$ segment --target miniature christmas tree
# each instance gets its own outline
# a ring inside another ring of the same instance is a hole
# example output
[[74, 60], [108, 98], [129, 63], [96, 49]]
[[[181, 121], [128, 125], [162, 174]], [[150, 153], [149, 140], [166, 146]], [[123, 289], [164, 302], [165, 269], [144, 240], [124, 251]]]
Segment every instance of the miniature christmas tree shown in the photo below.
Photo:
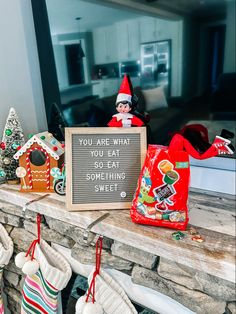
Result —
[[19, 182], [15, 172], [18, 165], [18, 161], [13, 158], [14, 155], [21, 146], [25, 144], [22, 128], [18, 117], [14, 108], [11, 108], [7, 119], [3, 135], [2, 141], [0, 144], [0, 170], [1, 170], [0, 174], [1, 178], [5, 178], [7, 181], [14, 182], [14, 181]]

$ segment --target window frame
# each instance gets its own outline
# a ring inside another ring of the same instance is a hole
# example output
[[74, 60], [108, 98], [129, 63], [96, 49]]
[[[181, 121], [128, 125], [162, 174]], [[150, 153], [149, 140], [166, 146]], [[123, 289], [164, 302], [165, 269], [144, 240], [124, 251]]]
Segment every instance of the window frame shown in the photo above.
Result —
[[[47, 8], [45, 0], [37, 1], [39, 0], [31, 0], [33, 16], [39, 60], [41, 77], [44, 98], [47, 117], [49, 128], [50, 133], [50, 117], [51, 109], [54, 103], [60, 106], [61, 104], [60, 94], [55, 62], [54, 56], [49, 22]], [[208, 169], [212, 169], [223, 170], [227, 172], [225, 173], [235, 172], [235, 168], [236, 160], [232, 158], [215, 157], [207, 160], [200, 160], [191, 159], [191, 166], [196, 167]], [[121, 8], [125, 8], [121, 4]], [[214, 187], [214, 181], [213, 183], [213, 189]]]

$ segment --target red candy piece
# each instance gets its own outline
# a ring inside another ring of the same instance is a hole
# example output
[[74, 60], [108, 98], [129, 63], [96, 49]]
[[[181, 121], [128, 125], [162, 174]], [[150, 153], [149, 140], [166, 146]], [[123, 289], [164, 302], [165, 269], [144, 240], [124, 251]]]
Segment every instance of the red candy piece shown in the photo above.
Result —
[[64, 142], [62, 145], [61, 143], [61, 147], [64, 148], [65, 146]]
[[55, 145], [53, 148], [54, 151], [57, 151], [58, 149], [57, 145], [56, 147]]
[[5, 150], [6, 146], [7, 145], [3, 142], [0, 143], [0, 148], [3, 150]]
[[21, 146], [18, 146], [16, 149], [18, 152], [21, 148]]

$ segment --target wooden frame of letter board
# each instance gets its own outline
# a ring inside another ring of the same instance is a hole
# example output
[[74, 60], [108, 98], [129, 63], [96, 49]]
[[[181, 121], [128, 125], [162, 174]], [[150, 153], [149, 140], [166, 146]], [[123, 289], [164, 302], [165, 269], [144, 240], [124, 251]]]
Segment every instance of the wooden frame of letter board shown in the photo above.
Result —
[[106, 135], [113, 134], [120, 134], [120, 135], [129, 133], [132, 134], [140, 133], [140, 158], [141, 162], [140, 167], [140, 172], [144, 161], [147, 149], [146, 128], [144, 127], [124, 128], [110, 127], [84, 128], [65, 128], [65, 143], [66, 151], [65, 155], [66, 159], [66, 207], [68, 211], [77, 211], [98, 210], [128, 209], [131, 205], [131, 202], [121, 202], [99, 203], [95, 203], [73, 204], [72, 201], [73, 200], [72, 193], [73, 191], [72, 186], [73, 182], [72, 181], [72, 135], [77, 134], [92, 134], [102, 134]]

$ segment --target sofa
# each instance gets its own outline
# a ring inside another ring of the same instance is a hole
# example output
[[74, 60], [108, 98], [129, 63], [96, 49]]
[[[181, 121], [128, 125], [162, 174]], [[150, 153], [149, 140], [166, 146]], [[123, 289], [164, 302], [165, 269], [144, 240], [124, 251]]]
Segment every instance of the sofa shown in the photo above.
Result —
[[[167, 144], [171, 134], [175, 131], [178, 130], [181, 125], [184, 118], [184, 111], [185, 113], [183, 102], [181, 98], [171, 98], [167, 99], [167, 104], [164, 106], [148, 106], [147, 99], [140, 87], [136, 87], [133, 92], [139, 97], [138, 108], [138, 112], [145, 116], [150, 116], [150, 120], [147, 124], [148, 134], [148, 143], [157, 144]], [[116, 113], [115, 103], [117, 94], [112, 96], [99, 99], [98, 97], [92, 97], [81, 100], [75, 101], [60, 106], [57, 106], [64, 124], [64, 126], [73, 127], [75, 126], [80, 127], [105, 127], [110, 120], [112, 115]], [[56, 132], [49, 130], [53, 133]], [[51, 126], [55, 129], [55, 127]]]

